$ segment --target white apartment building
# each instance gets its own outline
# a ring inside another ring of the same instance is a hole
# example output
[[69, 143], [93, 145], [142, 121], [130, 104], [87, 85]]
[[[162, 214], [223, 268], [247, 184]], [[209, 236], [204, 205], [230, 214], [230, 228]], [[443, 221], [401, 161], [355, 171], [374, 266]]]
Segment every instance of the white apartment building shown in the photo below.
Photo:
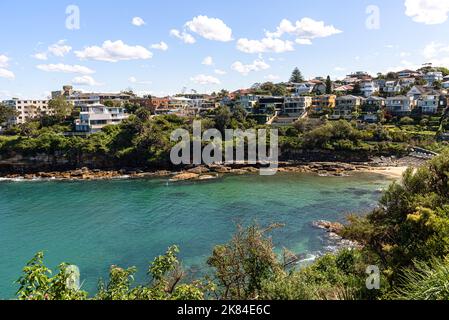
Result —
[[379, 92], [380, 88], [379, 87], [375, 82], [371, 81], [367, 82], [363, 82], [360, 84], [361, 88], [361, 91], [366, 98], [370, 97], [374, 94]]
[[93, 104], [81, 106], [80, 118], [75, 121], [75, 129], [77, 132], [88, 133], [95, 133], [101, 131], [105, 126], [110, 125], [115, 125], [120, 123], [129, 117], [129, 115], [125, 113], [125, 109], [122, 107], [108, 107], [101, 104]]
[[42, 116], [49, 115], [53, 114], [53, 110], [49, 110], [48, 104], [49, 100], [22, 100], [14, 98], [10, 100], [6, 100], [1, 103], [13, 109], [17, 112], [17, 116], [11, 118], [7, 123], [11, 125], [22, 124], [29, 120], [37, 118]]

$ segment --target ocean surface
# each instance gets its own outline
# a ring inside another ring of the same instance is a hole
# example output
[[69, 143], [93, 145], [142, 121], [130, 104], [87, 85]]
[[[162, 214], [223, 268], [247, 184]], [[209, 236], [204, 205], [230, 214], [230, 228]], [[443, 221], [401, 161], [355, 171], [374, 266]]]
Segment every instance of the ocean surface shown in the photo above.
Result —
[[165, 179], [74, 182], [40, 181], [26, 182], [0, 181], [0, 298], [6, 299], [13, 298], [18, 286], [13, 282], [20, 276], [23, 266], [39, 251], [44, 251], [46, 264], [53, 269], [62, 261], [79, 265], [84, 289], [95, 293], [98, 278], [106, 278], [111, 264], [125, 267], [134, 266], [138, 268], [137, 282], [145, 281], [149, 262], [156, 256], [164, 253], [168, 247], [174, 244], [179, 246], [184, 267], [194, 274], [205, 271], [205, 262], [215, 245], [226, 243], [235, 231], [237, 224], [247, 225], [256, 222], [263, 226], [273, 223], [282, 223], [286, 226], [273, 232], [273, 239], [277, 249], [287, 248], [296, 253], [314, 255], [324, 250], [325, 244], [323, 231], [313, 228], [312, 222], [320, 219], [343, 222], [348, 213], [364, 213], [375, 207], [383, 189], [391, 182], [381, 175], [359, 173], [349, 177], [321, 177], [309, 174], [281, 174], [265, 177], [256, 175], [230, 176], [211, 181], [173, 183]]

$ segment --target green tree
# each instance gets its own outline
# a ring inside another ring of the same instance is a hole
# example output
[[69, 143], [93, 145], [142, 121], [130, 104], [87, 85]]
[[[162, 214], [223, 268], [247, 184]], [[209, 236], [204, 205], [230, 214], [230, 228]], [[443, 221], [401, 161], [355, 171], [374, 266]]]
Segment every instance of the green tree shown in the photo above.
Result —
[[300, 83], [304, 81], [304, 79], [299, 69], [299, 68], [296, 67], [293, 71], [290, 78], [289, 82], [294, 83]]
[[401, 184], [393, 183], [384, 194], [380, 202], [380, 206], [364, 218], [351, 217], [351, 222], [345, 229], [342, 235], [357, 241], [364, 245], [371, 263], [377, 263], [381, 264], [390, 280], [397, 280], [402, 273], [403, 269], [413, 267], [414, 261], [428, 262], [433, 258], [443, 258], [449, 254], [449, 179], [447, 173], [449, 169], [449, 150], [444, 150], [441, 155], [433, 159], [426, 165], [416, 170], [410, 169], [403, 175]]
[[17, 115], [17, 112], [13, 109], [5, 105], [0, 103], [0, 125], [7, 122], [9, 120]]
[[232, 113], [231, 112], [229, 108], [225, 106], [223, 106], [218, 108], [215, 112], [215, 121], [216, 127], [223, 135], [225, 131], [228, 128], [231, 122]]
[[52, 272], [43, 263], [44, 254], [40, 252], [31, 260], [26, 265], [23, 270], [23, 275], [16, 281], [20, 286], [16, 296], [21, 300], [83, 300], [87, 298], [87, 293], [71, 286], [69, 279], [73, 274], [74, 271], [70, 270], [67, 264], [61, 264], [59, 267], [59, 272], [53, 277], [50, 276]]
[[51, 111], [52, 109], [54, 113], [54, 117], [60, 121], [63, 121], [67, 119], [71, 114], [72, 113], [74, 108], [72, 104], [63, 97], [62, 96], [57, 98], [56, 98], [49, 101], [48, 106]]
[[263, 281], [273, 278], [282, 268], [273, 250], [273, 245], [270, 239], [266, 238], [266, 233], [278, 226], [273, 226], [264, 230], [256, 226], [252, 226], [246, 229], [240, 227], [232, 239], [228, 244], [217, 246], [214, 248], [212, 256], [208, 260], [208, 265], [215, 269], [215, 277], [218, 282], [219, 297], [226, 300], [231, 299], [245, 300], [257, 298], [262, 286]]
[[355, 83], [352, 91], [352, 94], [357, 96], [362, 94], [360, 83]]
[[433, 86], [433, 87], [435, 90], [439, 90], [442, 89], [442, 81], [434, 81]]
[[332, 82], [329, 75], [328, 77], [327, 75], [326, 84], [326, 94], [331, 94], [333, 91], [333, 87]]

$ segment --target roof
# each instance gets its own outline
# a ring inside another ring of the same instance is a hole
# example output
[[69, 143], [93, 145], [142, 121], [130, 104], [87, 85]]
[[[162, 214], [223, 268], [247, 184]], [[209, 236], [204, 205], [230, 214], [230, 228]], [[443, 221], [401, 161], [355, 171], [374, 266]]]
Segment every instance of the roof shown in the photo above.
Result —
[[409, 100], [411, 97], [404, 96], [402, 95], [398, 95], [400, 96], [388, 97], [387, 100], [392, 100], [405, 99]]
[[385, 98], [376, 96], [372, 96], [368, 98], [365, 100], [370, 100], [381, 101], [385, 101]]
[[346, 96], [341, 96], [337, 98], [337, 100], [341, 100], [356, 99], [362, 99], [362, 97], [360, 97], [352, 95], [344, 95]]

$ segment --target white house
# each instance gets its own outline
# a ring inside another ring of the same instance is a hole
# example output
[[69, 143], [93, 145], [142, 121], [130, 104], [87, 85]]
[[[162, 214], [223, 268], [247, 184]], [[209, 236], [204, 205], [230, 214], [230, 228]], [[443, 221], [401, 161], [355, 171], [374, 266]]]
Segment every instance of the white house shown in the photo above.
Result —
[[417, 99], [421, 96], [425, 94], [425, 93], [429, 91], [429, 88], [427, 88], [423, 86], [415, 85], [407, 92], [407, 96], [412, 97], [416, 100]]
[[434, 114], [438, 112], [440, 93], [435, 91], [433, 93], [429, 93], [421, 95], [418, 99], [417, 102], [417, 106], [421, 111], [424, 114]]
[[402, 88], [399, 82], [397, 81], [387, 81], [385, 84], [384, 89], [383, 87], [384, 92], [391, 95], [392, 94], [397, 94], [401, 92]]
[[423, 76], [423, 78], [427, 83], [429, 85], [434, 85], [432, 84], [436, 81], [443, 81], [443, 76], [442, 72], [428, 72], [427, 74]]
[[420, 75], [420, 73], [412, 70], [407, 69], [405, 70], [399, 71], [397, 74], [400, 79], [405, 78], [412, 78]]
[[295, 84], [295, 94], [298, 95], [308, 94], [312, 93], [313, 90], [315, 86], [315, 84], [310, 82], [302, 82], [304, 83]]
[[360, 85], [361, 91], [365, 97], [370, 97], [374, 94], [380, 91], [379, 87], [375, 82], [371, 81], [366, 81], [368, 82], [361, 82]]
[[110, 125], [115, 125], [120, 123], [129, 117], [129, 115], [125, 113], [125, 109], [122, 107], [108, 107], [104, 105], [100, 104], [91, 104], [87, 105], [81, 106], [81, 110], [79, 118], [75, 122], [76, 132], [95, 133], [101, 131], [105, 126]]
[[415, 103], [413, 97], [403, 96], [397, 96], [393, 97], [388, 97], [386, 100], [386, 107], [387, 111], [394, 115], [399, 115], [406, 114], [410, 113], [413, 109], [415, 105]]
[[11, 118], [8, 122], [8, 124], [22, 124], [29, 120], [34, 119], [41, 116], [53, 114], [53, 110], [50, 110], [48, 106], [48, 100], [22, 100], [16, 98], [9, 100], [3, 101], [3, 104], [11, 108], [17, 112], [17, 116]]

